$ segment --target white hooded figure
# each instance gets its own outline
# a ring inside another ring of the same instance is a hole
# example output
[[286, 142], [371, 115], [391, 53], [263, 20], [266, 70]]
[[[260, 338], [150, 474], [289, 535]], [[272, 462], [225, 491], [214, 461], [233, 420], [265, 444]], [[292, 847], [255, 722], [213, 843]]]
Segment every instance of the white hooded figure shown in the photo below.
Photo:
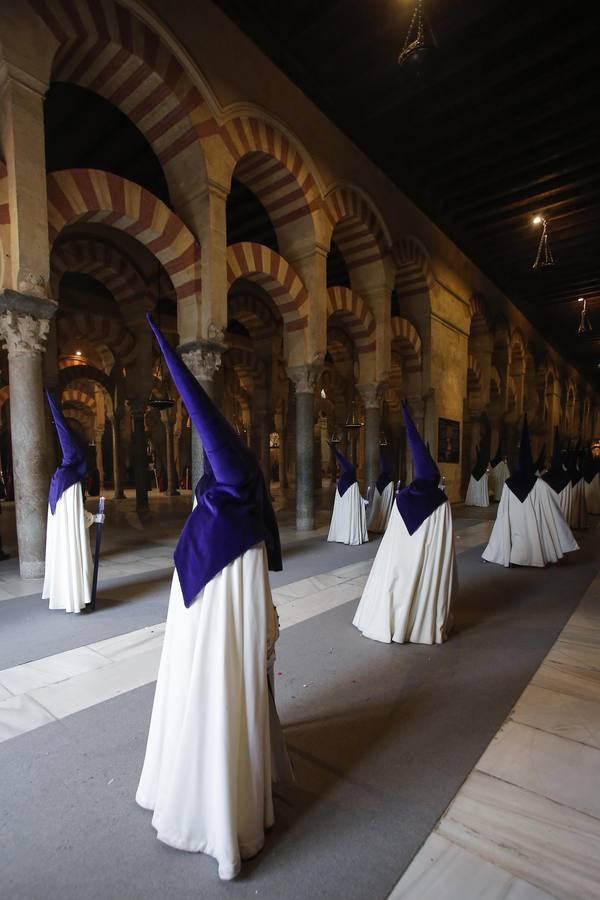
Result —
[[545, 472], [541, 477], [553, 490], [556, 495], [562, 515], [568, 525], [571, 512], [572, 498], [572, 489], [570, 476], [565, 466], [563, 465], [560, 444], [560, 436], [558, 427], [555, 427], [554, 444], [550, 467]]
[[576, 530], [584, 529], [588, 527], [587, 516], [587, 510], [585, 494], [585, 485], [582, 468], [580, 465], [580, 453], [577, 446], [569, 455], [568, 471], [571, 478], [571, 492], [568, 522], [571, 529]]
[[557, 562], [565, 553], [577, 550], [578, 546], [562, 514], [555, 491], [541, 478], [536, 476], [530, 448], [527, 419], [525, 415], [516, 470], [506, 482], [489, 542], [482, 555], [483, 560], [508, 567], [512, 564], [524, 566], [542, 567], [549, 563]]
[[394, 483], [388, 469], [383, 449], [380, 448], [380, 473], [374, 486], [368, 516], [368, 530], [375, 533], [384, 533], [387, 527], [393, 506], [395, 494]]
[[386, 531], [382, 539], [353, 621], [364, 637], [383, 642], [436, 644], [446, 640], [452, 624], [453, 602], [457, 587], [457, 577], [453, 527], [450, 506], [445, 492], [439, 488], [440, 473], [411, 419], [408, 408], [403, 404], [407, 435], [411, 446], [415, 478], [409, 486], [397, 494]]
[[488, 470], [489, 454], [484, 446], [477, 446], [476, 453], [476, 462], [471, 474], [467, 490], [465, 501], [466, 506], [486, 507], [489, 506], [489, 491]]
[[332, 447], [335, 457], [341, 468], [341, 474], [336, 486], [331, 522], [327, 540], [331, 542], [343, 543], [349, 545], [359, 545], [369, 541], [368, 536], [366, 514], [366, 504], [360, 492], [354, 465], [338, 451]]
[[263, 848], [265, 831], [274, 823], [272, 780], [291, 776], [270, 680], [279, 625], [269, 586], [268, 568], [281, 569], [281, 554], [277, 524], [258, 463], [149, 318], [174, 381], [203, 444], [206, 470], [195, 490], [195, 505], [183, 528], [175, 552], [175, 564], [162, 653], [145, 756], [136, 798], [139, 805], [153, 811], [152, 822], [159, 840], [179, 850], [205, 853], [217, 859], [219, 878], [230, 879], [239, 873], [242, 860], [253, 856]]
[[587, 513], [593, 515], [600, 515], [600, 475], [597, 464], [593, 457], [591, 449], [589, 447], [584, 461], [583, 468], [584, 494]]
[[63, 456], [61, 464], [55, 472], [51, 480], [48, 509], [44, 581], [41, 598], [49, 601], [49, 609], [80, 613], [91, 601], [91, 592], [93, 569], [88, 530], [96, 518], [84, 510], [82, 484], [87, 472], [85, 450], [69, 427], [58, 404], [51, 393], [46, 391]]

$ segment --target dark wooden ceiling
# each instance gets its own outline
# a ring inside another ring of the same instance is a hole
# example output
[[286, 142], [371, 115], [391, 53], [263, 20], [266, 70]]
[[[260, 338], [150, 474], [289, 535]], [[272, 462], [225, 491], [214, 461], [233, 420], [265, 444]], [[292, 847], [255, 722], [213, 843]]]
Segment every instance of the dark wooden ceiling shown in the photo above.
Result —
[[[396, 64], [416, 4], [407, 0], [215, 0], [240, 28], [480, 266], [567, 356], [596, 381], [600, 356], [600, 4], [545, 0], [425, 0], [426, 13], [438, 44], [434, 66], [423, 79], [416, 79]], [[531, 224], [535, 213], [548, 218], [555, 267], [541, 271], [532, 271], [540, 231]], [[582, 336], [577, 334], [581, 295], [587, 299], [593, 331]]]

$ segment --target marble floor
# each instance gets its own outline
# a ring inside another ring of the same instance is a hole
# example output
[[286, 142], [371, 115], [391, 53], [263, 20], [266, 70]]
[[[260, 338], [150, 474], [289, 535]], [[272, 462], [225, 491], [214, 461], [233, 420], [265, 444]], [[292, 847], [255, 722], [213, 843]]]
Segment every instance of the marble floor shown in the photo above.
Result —
[[[501, 900], [539, 900], [550, 897], [577, 900], [600, 897], [600, 579], [598, 575], [506, 720], [393, 891], [389, 900]], [[0, 743], [155, 681], [165, 622], [157, 623], [0, 671]], [[171, 568], [173, 545], [189, 505], [189, 497], [181, 497], [154, 508], [152, 520], [139, 526], [130, 502], [113, 513], [120, 525], [107, 531], [100, 579]], [[276, 587], [273, 592], [282, 630], [359, 597], [371, 565], [371, 558]], [[461, 508], [455, 510], [457, 553], [485, 544], [493, 523]], [[0, 567], [0, 600], [37, 593], [42, 586], [35, 581], [21, 582], [13, 559]], [[323, 514], [314, 533], [298, 535], [283, 515], [282, 539], [285, 546], [293, 547], [312, 536], [325, 536], [326, 518]]]

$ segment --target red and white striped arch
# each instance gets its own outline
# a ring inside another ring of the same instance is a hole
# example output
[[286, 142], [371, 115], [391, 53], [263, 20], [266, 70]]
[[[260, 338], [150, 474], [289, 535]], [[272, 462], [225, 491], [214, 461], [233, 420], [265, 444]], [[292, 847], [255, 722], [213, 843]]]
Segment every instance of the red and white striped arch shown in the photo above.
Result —
[[285, 330], [289, 332], [304, 330], [307, 324], [308, 304], [308, 294], [300, 278], [286, 261], [276, 253], [263, 245], [247, 242], [242, 242], [228, 246], [227, 251], [227, 275], [229, 289], [241, 276], [261, 286], [274, 302], [282, 317]]
[[481, 368], [479, 362], [473, 355], [469, 355], [468, 358], [467, 381], [467, 388], [468, 394], [478, 394], [482, 388], [482, 381]]
[[30, 4], [46, 25], [59, 44], [51, 73], [54, 80], [73, 83], [86, 88], [102, 96], [127, 115], [149, 142], [169, 177], [169, 172], [176, 172], [176, 162], [185, 154], [204, 168], [200, 139], [219, 132], [205, 100], [180, 63], [157, 34], [121, 4], [107, 0], [29, 0]]
[[96, 412], [96, 403], [94, 397], [88, 393], [80, 389], [71, 388], [67, 388], [63, 390], [61, 397], [61, 404], [63, 408], [70, 404], [76, 407], [84, 407], [95, 416]]
[[421, 371], [422, 367], [422, 341], [417, 331], [410, 321], [402, 317], [394, 316], [391, 320], [392, 346], [392, 352], [398, 354], [402, 359], [404, 370], [407, 373]]
[[428, 255], [424, 248], [418, 240], [410, 236], [405, 236], [395, 243], [392, 252], [392, 258], [396, 269], [395, 286], [399, 298], [427, 293], [434, 282]]
[[88, 239], [70, 241], [56, 245], [51, 255], [51, 296], [57, 297], [61, 276], [67, 272], [79, 272], [87, 274], [98, 280], [109, 290], [125, 316], [133, 304], [144, 304], [149, 311], [153, 306], [154, 301], [147, 283], [141, 274], [128, 258], [111, 245], [98, 240]]
[[243, 325], [255, 341], [270, 337], [274, 332], [281, 318], [278, 311], [269, 309], [266, 304], [254, 295], [247, 292], [233, 293], [228, 297], [228, 316]]
[[328, 319], [335, 317], [334, 321], [340, 324], [349, 335], [354, 343], [358, 353], [365, 354], [375, 351], [375, 321], [372, 313], [366, 301], [355, 292], [346, 287], [336, 286], [328, 289], [328, 305], [327, 309]]
[[360, 266], [382, 261], [389, 251], [390, 241], [382, 218], [373, 205], [360, 192], [348, 187], [341, 187], [333, 190], [328, 196], [326, 202], [326, 212], [332, 228], [332, 239], [340, 249], [349, 270]]
[[171, 279], [178, 301], [199, 293], [201, 286], [200, 247], [187, 227], [164, 203], [140, 186], [111, 173], [90, 169], [72, 169], [53, 173], [48, 176], [48, 208], [50, 239], [51, 245], [63, 228], [76, 222], [87, 221], [103, 223], [134, 237], [159, 259]]
[[235, 164], [233, 175], [254, 193], [265, 208], [278, 235], [285, 226], [305, 220], [315, 232], [313, 214], [322, 207], [321, 197], [315, 180], [304, 157], [290, 139], [275, 128], [271, 123], [253, 117], [238, 117], [225, 122], [221, 131], [221, 137], [228, 148]]
[[59, 316], [58, 323], [59, 351], [66, 345], [70, 345], [79, 340], [86, 341], [98, 349], [107, 348], [123, 367], [130, 368], [136, 365], [136, 342], [132, 333], [118, 320], [88, 312], [78, 312]]

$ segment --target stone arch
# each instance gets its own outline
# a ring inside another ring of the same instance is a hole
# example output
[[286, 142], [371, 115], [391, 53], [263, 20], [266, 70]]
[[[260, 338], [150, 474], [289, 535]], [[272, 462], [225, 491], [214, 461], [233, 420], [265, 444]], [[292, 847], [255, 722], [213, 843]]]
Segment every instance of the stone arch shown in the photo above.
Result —
[[200, 247], [187, 227], [166, 205], [140, 186], [108, 172], [90, 169], [72, 169], [53, 173], [48, 176], [48, 207], [50, 240], [52, 245], [63, 228], [78, 221], [100, 222], [125, 232], [135, 238], [159, 259], [170, 278], [178, 301], [184, 301], [201, 293]]
[[388, 254], [391, 246], [391, 237], [382, 217], [371, 200], [356, 188], [351, 186], [340, 186], [333, 189], [327, 196], [325, 209], [332, 229], [331, 239], [335, 241], [343, 256], [349, 272], [359, 267], [375, 263], [381, 263]]
[[80, 389], [70, 388], [66, 388], [62, 391], [61, 400], [61, 404], [64, 408], [68, 404], [74, 404], [75, 406], [84, 407], [95, 416], [96, 412], [96, 403], [94, 398], [90, 394]]
[[490, 372], [490, 403], [494, 404], [500, 401], [501, 395], [501, 388], [502, 386], [500, 374], [495, 366], [492, 366]]
[[253, 340], [261, 340], [272, 336], [282, 318], [278, 308], [271, 309], [254, 294], [249, 292], [232, 292], [228, 299], [228, 316], [233, 318], [244, 326]]
[[134, 368], [136, 361], [136, 341], [131, 332], [118, 320], [87, 312], [74, 312], [59, 318], [58, 323], [59, 332], [66, 340], [78, 337], [87, 341], [97, 347], [106, 347], [114, 357], [126, 368]]
[[404, 367], [407, 372], [421, 371], [422, 365], [422, 341], [417, 331], [412, 324], [407, 319], [400, 317], [392, 317], [391, 321], [392, 341], [402, 357]]
[[122, 5], [111, 0], [80, 0], [75, 4], [68, 0], [29, 0], [34, 11], [43, 21], [58, 43], [51, 76], [54, 80], [72, 83], [96, 92], [122, 111], [147, 139], [165, 172], [173, 201], [177, 204], [190, 171], [205, 181], [205, 161], [201, 141], [220, 131], [205, 99], [179, 61], [158, 34]]
[[328, 299], [327, 311], [328, 319], [334, 316], [343, 326], [353, 341], [359, 354], [367, 354], [375, 351], [375, 320], [367, 302], [355, 292], [345, 287], [336, 286], [328, 289], [327, 293]]
[[79, 272], [88, 274], [102, 283], [111, 293], [125, 317], [133, 304], [138, 305], [143, 304], [148, 311], [152, 308], [153, 302], [148, 283], [128, 257], [111, 244], [95, 239], [81, 239], [55, 244], [51, 258], [51, 295], [56, 298], [61, 277], [67, 272]]
[[392, 250], [392, 257], [396, 271], [395, 284], [396, 291], [401, 298], [407, 298], [428, 293], [434, 282], [434, 278], [429, 255], [419, 240], [411, 236], [404, 236], [397, 241]]
[[83, 379], [98, 382], [104, 389], [111, 398], [114, 391], [114, 379], [103, 371], [92, 366], [86, 365], [70, 365], [60, 369], [58, 376], [58, 384], [61, 391], [65, 389], [71, 382]]

